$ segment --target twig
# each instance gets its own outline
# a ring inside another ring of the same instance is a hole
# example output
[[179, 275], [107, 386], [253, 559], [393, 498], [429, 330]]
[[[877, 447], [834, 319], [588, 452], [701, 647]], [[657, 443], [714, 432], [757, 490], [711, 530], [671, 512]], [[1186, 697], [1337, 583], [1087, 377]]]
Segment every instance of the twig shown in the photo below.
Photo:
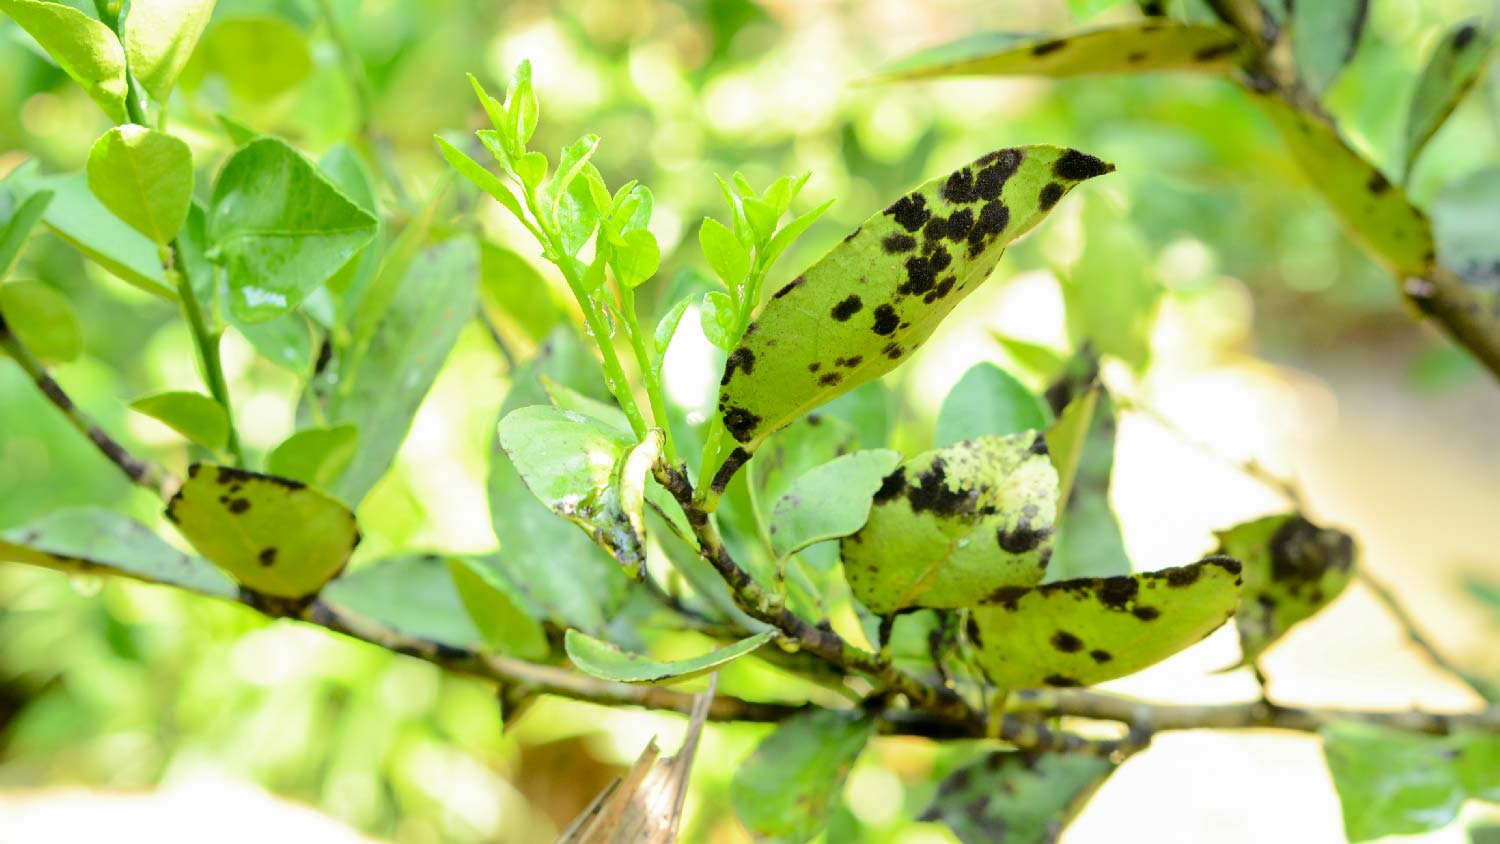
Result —
[[165, 498], [169, 490], [177, 487], [179, 483], [158, 464], [135, 456], [106, 432], [76, 405], [35, 356], [10, 329], [0, 313], [0, 346], [27, 374], [46, 398], [61, 411], [70, 424], [82, 434], [133, 483]]
[[1437, 667], [1462, 681], [1486, 701], [1495, 701], [1500, 695], [1500, 690], [1491, 683], [1459, 666], [1446, 657], [1423, 632], [1415, 619], [1402, 604], [1392, 589], [1372, 575], [1367, 569], [1361, 568], [1358, 573], [1362, 583], [1394, 618], [1402, 629], [1407, 639]]

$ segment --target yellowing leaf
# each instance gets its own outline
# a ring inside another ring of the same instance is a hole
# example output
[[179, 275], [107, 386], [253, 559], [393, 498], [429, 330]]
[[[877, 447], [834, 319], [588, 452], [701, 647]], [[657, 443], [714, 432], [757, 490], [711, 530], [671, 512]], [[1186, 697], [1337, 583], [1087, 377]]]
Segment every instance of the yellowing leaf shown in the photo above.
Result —
[[1113, 170], [1113, 166], [1081, 152], [1050, 146], [1028, 146], [995, 151], [949, 175], [929, 181], [873, 217], [800, 276], [779, 290], [764, 304], [726, 360], [718, 406], [724, 426], [740, 445], [740, 460], [752, 455], [768, 435], [806, 412], [892, 370], [926, 340], [957, 303], [990, 275], [1006, 245], [1036, 225], [1075, 184]]
[[978, 665], [995, 684], [1006, 689], [1086, 686], [1134, 673], [1194, 644], [1230, 618], [1238, 602], [1241, 584], [1241, 564], [1226, 557], [1211, 557], [1193, 564], [1136, 575], [1064, 581], [992, 596], [988, 604], [971, 610], [969, 632]]
[[299, 598], [313, 594], [342, 570], [360, 537], [354, 514], [338, 501], [293, 480], [204, 463], [191, 466], [188, 480], [167, 506], [167, 517], [197, 550], [244, 585], [259, 592], [285, 598]]

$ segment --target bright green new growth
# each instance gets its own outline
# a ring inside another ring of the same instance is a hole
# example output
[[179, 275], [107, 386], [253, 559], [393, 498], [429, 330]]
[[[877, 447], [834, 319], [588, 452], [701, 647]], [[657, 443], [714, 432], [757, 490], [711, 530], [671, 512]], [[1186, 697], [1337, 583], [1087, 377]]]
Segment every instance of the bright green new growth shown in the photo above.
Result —
[[913, 607], [958, 608], [975, 605], [993, 594], [1036, 585], [1044, 576], [1052, 551], [1058, 480], [1042, 437], [1033, 431], [1004, 437], [986, 436], [915, 456], [883, 480], [864, 527], [840, 542], [845, 576], [855, 596], [872, 612], [885, 615]]
[[65, 4], [35, 0], [0, 0], [0, 11], [8, 15], [34, 38], [69, 76], [75, 80], [114, 122], [123, 123], [127, 119], [125, 102], [128, 88], [125, 52], [114, 32], [103, 23]]
[[659, 660], [624, 650], [615, 645], [570, 628], [565, 635], [564, 645], [569, 658], [577, 668], [590, 675], [611, 681], [644, 684], [656, 684], [682, 681], [705, 674], [754, 651], [776, 637], [777, 631], [769, 629], [696, 657], [677, 660]]
[[919, 52], [884, 69], [882, 79], [914, 79], [938, 76], [1036, 74], [1057, 77], [1126, 72], [1179, 71], [1227, 73], [1241, 60], [1241, 43], [1237, 34], [1222, 26], [1151, 20], [1057, 34], [985, 33]]
[[124, 19], [121, 38], [131, 73], [155, 100], [162, 103], [166, 100], [193, 52], [197, 41], [208, 24], [214, 10], [215, 0], [130, 0], [128, 16]]
[[1298, 622], [1310, 617], [1340, 595], [1353, 576], [1356, 551], [1352, 538], [1338, 530], [1318, 527], [1296, 513], [1263, 517], [1219, 533], [1220, 553], [1242, 561], [1244, 584], [1242, 603], [1235, 616], [1245, 663], [1254, 663], [1261, 654]]
[[166, 516], [193, 547], [248, 588], [269, 595], [294, 599], [313, 595], [341, 572], [360, 537], [354, 514], [336, 500], [297, 481], [200, 462], [190, 467], [188, 480], [167, 505]]
[[87, 168], [88, 186], [102, 204], [122, 220], [160, 246], [164, 246], [175, 238], [186, 220], [192, 201], [194, 177], [191, 153], [186, 143], [173, 136], [133, 124], [110, 128], [91, 148]]
[[1116, 766], [1110, 759], [1096, 756], [995, 751], [947, 775], [919, 820], [944, 822], [963, 844], [992, 844], [1003, 839], [1004, 844], [1050, 844], [1056, 840], [1058, 832]]
[[1468, 21], [1453, 28], [1439, 41], [1424, 67], [1413, 96], [1406, 132], [1406, 170], [1409, 174], [1429, 140], [1434, 136], [1468, 92], [1473, 88], [1492, 53], [1494, 39], [1492, 34], [1478, 25], [1477, 21]]
[[228, 418], [222, 406], [211, 397], [191, 391], [170, 391], [140, 398], [131, 404], [131, 409], [157, 420], [193, 442], [215, 451], [220, 451], [226, 446], [229, 426]]
[[1193, 564], [1135, 575], [1071, 580], [991, 596], [985, 605], [971, 610], [968, 632], [977, 664], [998, 687], [1009, 689], [1088, 686], [1137, 672], [1202, 639], [1234, 615], [1242, 584], [1240, 563], [1225, 557], [1211, 557]]
[[[1113, 166], [1085, 153], [1051, 146], [1030, 146], [995, 151], [949, 175], [929, 181], [874, 216], [808, 270], [776, 292], [747, 327], [739, 344], [728, 356], [717, 406], [723, 425], [739, 444], [739, 463], [754, 453], [769, 434], [810, 410], [894, 369], [925, 341], [957, 303], [990, 275], [1006, 245], [1036, 225], [1074, 185], [1113, 170]], [[726, 466], [738, 465], [732, 455]]]

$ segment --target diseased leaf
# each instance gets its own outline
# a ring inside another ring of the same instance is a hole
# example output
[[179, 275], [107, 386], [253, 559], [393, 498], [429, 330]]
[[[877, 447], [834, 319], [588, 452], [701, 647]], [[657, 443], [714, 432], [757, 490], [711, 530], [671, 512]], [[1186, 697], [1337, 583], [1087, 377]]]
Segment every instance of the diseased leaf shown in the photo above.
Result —
[[774, 638], [778, 633], [769, 629], [696, 657], [678, 660], [658, 660], [639, 654], [627, 652], [612, 644], [571, 629], [566, 632], [565, 645], [568, 656], [579, 670], [594, 677], [619, 682], [650, 684], [675, 682], [699, 676], [754, 651]]
[[1035, 395], [1009, 373], [994, 364], [981, 362], [970, 368], [950, 391], [944, 401], [937, 421], [935, 445], [940, 448], [965, 440], [987, 435], [1007, 435], [1029, 430], [1041, 430], [1047, 426], [1047, 412]]
[[128, 15], [123, 22], [122, 41], [131, 72], [154, 100], [165, 103], [179, 75], [187, 63], [214, 10], [215, 0], [131, 0]]
[[121, 514], [95, 509], [77, 509], [51, 513], [36, 522], [0, 532], [0, 560], [48, 566], [64, 563], [81, 571], [91, 571], [101, 566], [108, 566], [124, 574], [147, 582], [168, 584], [204, 594], [233, 599], [237, 594], [237, 587], [206, 560], [185, 554], [172, 547], [143, 525]]
[[1348, 146], [1333, 127], [1290, 106], [1272, 93], [1250, 89], [1251, 97], [1271, 119], [1311, 186], [1321, 194], [1352, 235], [1399, 277], [1422, 277], [1429, 271], [1434, 255], [1433, 235], [1425, 215], [1409, 201], [1401, 187], [1392, 184], [1387, 177]]
[[990, 595], [985, 605], [970, 610], [969, 634], [980, 669], [999, 687], [1008, 689], [1087, 686], [1137, 672], [1199, 641], [1230, 618], [1238, 602], [1242, 582], [1239, 562], [1223, 557], [1211, 557], [1193, 564], [1128, 576], [1070, 580]]
[[282, 140], [263, 136], [240, 149], [226, 162], [215, 184], [209, 220], [209, 237], [224, 266], [231, 294], [229, 306], [235, 316], [246, 322], [262, 322], [291, 310], [326, 281], [377, 234], [377, 220], [351, 201], [296, 150]]
[[1291, 8], [1290, 35], [1292, 52], [1303, 80], [1315, 94], [1321, 94], [1331, 85], [1354, 56], [1367, 21], [1369, 0], [1317, 0], [1313, 2], [1298, 3]]
[[890, 371], [925, 341], [956, 304], [990, 274], [1007, 244], [1037, 224], [1065, 193], [1081, 181], [1112, 171], [1113, 166], [1080, 152], [1046, 145], [996, 151], [946, 177], [931, 180], [878, 214], [765, 303], [726, 362], [718, 406], [724, 425], [746, 456], [755, 452], [767, 435], [814, 408]]
[[1224, 26], [1146, 20], [1055, 34], [989, 33], [975, 35], [917, 53], [888, 67], [880, 76], [885, 79], [915, 79], [928, 77], [1033, 74], [1057, 77], [1125, 72], [1180, 71], [1226, 73], [1236, 68], [1242, 56], [1239, 35]]
[[1451, 739], [1415, 734], [1357, 722], [1336, 722], [1321, 729], [1324, 755], [1343, 809], [1344, 828], [1351, 843], [1392, 835], [1413, 835], [1442, 828], [1454, 820], [1466, 796], [1464, 786], [1454, 764], [1455, 748]]
[[157, 244], [164, 245], [174, 239], [185, 222], [191, 205], [194, 177], [191, 153], [186, 143], [170, 135], [133, 124], [127, 124], [109, 129], [93, 146], [88, 159], [87, 176], [90, 189], [105, 207], [122, 220]]
[[858, 452], [838, 457], [800, 476], [776, 502], [771, 520], [770, 532], [774, 551], [779, 555], [789, 555], [815, 543], [846, 536], [860, 529], [866, 523], [874, 494], [881, 488], [883, 480], [901, 461], [901, 453], [892, 450], [878, 449]]
[[188, 480], [167, 505], [167, 517], [199, 552], [249, 588], [277, 597], [300, 598], [315, 593], [342, 570], [360, 537], [354, 514], [338, 501], [293, 480], [199, 462], [190, 467]]
[[334, 605], [343, 613], [351, 612], [406, 635], [456, 649], [476, 649], [482, 636], [468, 617], [448, 570], [448, 558], [433, 553], [389, 558], [364, 565], [330, 582], [320, 595], [320, 600]]
[[473, 240], [459, 236], [419, 251], [406, 269], [355, 371], [345, 373], [326, 410], [329, 424], [354, 424], [360, 427], [360, 445], [353, 461], [331, 491], [352, 504], [361, 500], [391, 466], [419, 408], [452, 349], [463, 326], [472, 319], [477, 305], [478, 257]]
[[212, 450], [222, 450], [226, 445], [230, 423], [223, 407], [214, 398], [190, 391], [170, 391], [141, 398], [131, 403], [131, 409], [160, 421], [189, 440]]
[[205, 72], [216, 74], [224, 78], [234, 96], [256, 101], [267, 100], [291, 90], [311, 74], [314, 64], [307, 40], [295, 25], [276, 17], [232, 17], [215, 22], [204, 38], [189, 68], [189, 77], [201, 76]]
[[1218, 533], [1219, 553], [1242, 561], [1244, 568], [1243, 600], [1235, 617], [1245, 663], [1252, 663], [1295, 624], [1313, 615], [1341, 594], [1353, 575], [1356, 551], [1352, 537], [1337, 530], [1316, 526], [1296, 513], [1262, 517]]
[[8, 328], [37, 358], [48, 363], [63, 363], [75, 360], [83, 351], [83, 331], [74, 307], [66, 296], [49, 285], [39, 281], [15, 281], [0, 285], [0, 311]]
[[332, 489], [356, 456], [359, 439], [359, 427], [353, 424], [345, 424], [327, 428], [310, 428], [297, 431], [273, 449], [267, 458], [267, 469], [272, 474], [300, 481], [321, 489]]
[[1470, 20], [1454, 27], [1439, 40], [1422, 71], [1413, 98], [1406, 128], [1406, 171], [1410, 173], [1428, 142], [1439, 130], [1460, 102], [1475, 85], [1493, 52], [1494, 40], [1492, 33], [1480, 27], [1478, 20]]
[[1040, 754], [1016, 751], [995, 751], [947, 775], [919, 820], [944, 822], [963, 844], [1047, 844], [1056, 841], [1070, 817], [1116, 767], [1108, 758], [1073, 754]]
[[533, 494], [556, 514], [578, 525], [586, 534], [632, 572], [637, 572], [645, 559], [641, 538], [634, 533], [622, 506], [618, 474], [626, 452], [632, 444], [612, 430], [579, 414], [543, 406], [532, 406], [513, 411], [502, 419], [499, 426], [500, 443]]
[[88, 94], [115, 123], [124, 123], [126, 119], [125, 98], [128, 85], [126, 74], [126, 56], [115, 33], [103, 23], [66, 4], [33, 0], [0, 0], [0, 10], [9, 16], [41, 45], [65, 73], [81, 85]]
[[1490, 167], [1470, 174], [1446, 186], [1433, 203], [1431, 209], [1439, 259], [1444, 267], [1451, 268], [1490, 310], [1500, 316], [1500, 240], [1494, 236], [1500, 223], [1500, 167]]
[[20, 258], [31, 232], [42, 219], [54, 195], [51, 191], [38, 191], [28, 196], [9, 212], [0, 225], [0, 283], [5, 280]]
[[884, 616], [909, 607], [959, 608], [973, 605], [991, 594], [1030, 587], [1042, 579], [1052, 552], [1053, 518], [1056, 510], [1057, 474], [1047, 456], [1045, 441], [1034, 431], [1003, 437], [987, 436], [917, 455], [883, 479], [864, 527], [840, 542], [845, 576], [855, 596], [871, 611]]
[[542, 624], [531, 616], [523, 600], [510, 583], [498, 577], [487, 567], [465, 558], [451, 558], [448, 562], [450, 574], [468, 615], [491, 649], [527, 660], [544, 660], [550, 655], [551, 647]]
[[870, 718], [833, 710], [816, 709], [784, 721], [755, 750], [734, 775], [730, 792], [738, 817], [758, 840], [783, 844], [800, 844], [813, 838], [822, 830], [855, 762], [874, 732], [874, 723]]

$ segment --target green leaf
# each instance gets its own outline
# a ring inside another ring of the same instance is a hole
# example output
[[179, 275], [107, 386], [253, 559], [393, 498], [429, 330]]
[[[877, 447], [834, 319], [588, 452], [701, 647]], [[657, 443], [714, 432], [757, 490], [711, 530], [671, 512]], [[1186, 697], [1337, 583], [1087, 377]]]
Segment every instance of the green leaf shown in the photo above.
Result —
[[379, 321], [355, 371], [346, 373], [327, 408], [329, 424], [358, 424], [361, 440], [355, 459], [331, 491], [348, 502], [359, 502], [390, 468], [420, 406], [432, 386], [464, 326], [473, 318], [478, 302], [478, 256], [473, 240], [459, 236], [418, 252], [401, 275], [389, 306]]
[[500, 443], [532, 493], [553, 512], [574, 523], [630, 571], [637, 571], [644, 562], [643, 539], [631, 529], [623, 511], [618, 480], [620, 468], [630, 443], [614, 431], [582, 415], [549, 407], [525, 407], [507, 414], [498, 425]]
[[1481, 28], [1477, 20], [1471, 20], [1454, 27], [1443, 36], [1430, 56], [1417, 83], [1406, 128], [1406, 170], [1409, 174], [1429, 140], [1436, 134], [1460, 102], [1475, 85], [1492, 54], [1495, 39], [1489, 31]]
[[570, 628], [565, 635], [565, 648], [570, 659], [579, 670], [594, 677], [617, 682], [648, 684], [670, 683], [689, 679], [712, 671], [761, 647], [777, 635], [776, 630], [767, 630], [699, 656], [681, 660], [658, 660], [639, 654], [627, 652], [614, 645]]
[[590, 134], [582, 137], [561, 151], [556, 173], [547, 189], [547, 202], [544, 207], [549, 211], [550, 222], [559, 236], [565, 254], [572, 256], [576, 254], [592, 233], [603, 209], [596, 208], [585, 183], [579, 181], [598, 147], [600, 140], [597, 135]]
[[661, 259], [661, 253], [655, 237], [649, 230], [638, 229], [624, 233], [622, 245], [613, 247], [610, 251], [610, 264], [619, 283], [630, 288], [636, 288], [653, 276], [659, 267]]
[[843, 789], [852, 766], [875, 731], [872, 719], [845, 712], [817, 709], [787, 719], [761, 743], [735, 773], [731, 786], [731, 795], [737, 815], [757, 840], [782, 844], [799, 844], [813, 838], [824, 826]]
[[359, 437], [359, 426], [352, 424], [346, 424], [328, 428], [309, 428], [296, 432], [274, 448], [267, 458], [267, 469], [271, 474], [296, 480], [321, 489], [332, 489], [355, 458]]
[[595, 399], [558, 382], [546, 375], [540, 375], [538, 379], [554, 407], [562, 411], [589, 417], [590, 421], [601, 423], [607, 428], [609, 433], [621, 440], [631, 440], [633, 431], [627, 417], [617, 404]]
[[829, 200], [824, 203], [790, 221], [772, 237], [765, 250], [763, 264], [768, 266], [777, 260], [783, 252], [832, 206], [835, 200]]
[[215, 451], [225, 449], [229, 428], [229, 420], [222, 405], [213, 398], [195, 392], [171, 391], [144, 397], [131, 403], [131, 409], [158, 420], [191, 441]]
[[102, 205], [88, 187], [85, 172], [36, 178], [25, 165], [5, 181], [15, 187], [19, 195], [29, 197], [41, 192], [51, 192], [55, 196], [44, 212], [43, 220], [54, 233], [92, 260], [133, 286], [170, 301], [176, 301], [175, 289], [164, 280], [157, 246], [122, 221]]
[[1369, 0], [1317, 0], [1317, 2], [1299, 3], [1293, 7], [1290, 33], [1292, 53], [1301, 76], [1313, 93], [1321, 94], [1331, 85], [1354, 56], [1367, 21]]
[[1392, 835], [1413, 835], [1442, 828], [1454, 820], [1467, 794], [1453, 763], [1454, 745], [1444, 738], [1413, 734], [1363, 723], [1337, 722], [1322, 728], [1324, 755], [1343, 809], [1344, 828], [1351, 843]]
[[1081, 181], [1111, 171], [1113, 166], [1080, 152], [1047, 145], [996, 151], [949, 175], [928, 182], [874, 216], [814, 265], [772, 296], [763, 306], [728, 359], [717, 404], [724, 425], [744, 451], [752, 455], [768, 435], [813, 408], [889, 372], [927, 340], [944, 317], [992, 272], [1006, 245], [1037, 224], [1065, 193]]
[[215, 184], [209, 222], [209, 237], [224, 264], [231, 293], [229, 307], [236, 317], [247, 322], [261, 322], [287, 312], [327, 280], [376, 236], [377, 220], [352, 202], [310, 163], [286, 142], [270, 137], [257, 139], [236, 152], [225, 164]]
[[544, 660], [550, 655], [551, 647], [541, 624], [530, 615], [523, 600], [516, 594], [513, 586], [476, 561], [459, 557], [448, 560], [450, 574], [469, 616], [489, 647], [498, 652], [530, 660]]
[[764, 244], [768, 242], [774, 232], [781, 213], [774, 206], [755, 196], [747, 196], [742, 198], [741, 205], [754, 236], [756, 244]]
[[1312, 188], [1320, 192], [1354, 238], [1399, 277], [1424, 276], [1429, 271], [1434, 249], [1433, 237], [1426, 216], [1409, 201], [1401, 187], [1391, 183], [1384, 174], [1347, 145], [1333, 127], [1286, 104], [1275, 94], [1250, 89], [1251, 98], [1271, 119]]
[[9, 16], [41, 45], [65, 73], [81, 85], [88, 94], [115, 123], [126, 122], [125, 96], [128, 88], [125, 53], [115, 33], [103, 23], [65, 4], [35, 0], [0, 0], [0, 10]]
[[539, 103], [532, 86], [532, 70], [529, 60], [523, 60], [518, 66], [508, 87], [505, 105], [508, 127], [512, 130], [519, 149], [524, 149], [532, 136], [539, 121]]
[[1014, 751], [994, 751], [948, 774], [919, 820], [940, 821], [950, 828], [962, 844], [1049, 844], [1056, 841], [1065, 824], [1116, 766], [1107, 757], [1067, 754], [1042, 754]]
[[278, 17], [239, 17], [222, 19], [214, 24], [203, 39], [190, 65], [188, 76], [193, 77], [206, 72], [217, 74], [225, 80], [234, 96], [255, 101], [268, 100], [293, 89], [312, 73], [314, 62], [306, 38], [296, 26]]
[[1027, 432], [1004, 437], [985, 436], [915, 456], [883, 480], [864, 528], [841, 541], [845, 576], [855, 596], [873, 612], [884, 616], [911, 607], [958, 608], [973, 605], [996, 592], [1004, 593], [1032, 586], [1042, 580], [1051, 554], [1058, 479], [1040, 434]]
[[194, 176], [191, 153], [186, 143], [176, 137], [133, 124], [110, 128], [93, 146], [86, 166], [89, 188], [105, 207], [126, 223], [161, 246], [175, 238], [185, 222], [192, 200]]
[[67, 297], [49, 285], [38, 281], [16, 281], [0, 285], [0, 311], [9, 330], [39, 359], [48, 363], [65, 363], [75, 360], [83, 351], [83, 331], [74, 307]]
[[568, 319], [547, 282], [530, 263], [513, 251], [485, 242], [480, 245], [481, 304], [487, 317], [503, 334], [523, 336], [526, 340], [525, 348], [530, 348], [540, 344], [555, 327]]
[[1150, 360], [1150, 336], [1163, 290], [1152, 269], [1152, 250], [1141, 233], [1122, 218], [1120, 210], [1092, 197], [1084, 206], [1083, 227], [1089, 233], [1080, 256], [1067, 270], [1059, 269], [1069, 338], [1074, 349], [1087, 346], [1097, 353], [1121, 359], [1140, 372]]
[[143, 525], [124, 515], [97, 509], [80, 509], [54, 512], [33, 523], [0, 532], [0, 560], [50, 566], [62, 561], [87, 572], [101, 566], [113, 567], [125, 575], [148, 582], [169, 584], [197, 592], [232, 599], [237, 595], [237, 587], [207, 561], [178, 551]]
[[122, 41], [131, 72], [154, 100], [165, 103], [178, 77], [186, 65], [214, 10], [215, 0], [131, 0], [128, 15], [123, 22]]
[[1220, 544], [1219, 553], [1243, 561], [1244, 598], [1235, 617], [1245, 663], [1252, 663], [1295, 624], [1313, 615], [1342, 593], [1353, 575], [1356, 550], [1351, 537], [1335, 529], [1321, 528], [1294, 513], [1263, 517], [1217, 533]]
[[1002, 346], [1008, 356], [1026, 372], [1041, 378], [1051, 378], [1064, 365], [1064, 357], [1051, 347], [1044, 345], [992, 332], [991, 336]]
[[720, 291], [710, 291], [704, 294], [700, 304], [700, 324], [705, 335], [712, 344], [726, 351], [732, 347], [738, 338], [733, 336], [737, 310], [734, 302], [729, 295]]
[[38, 191], [26, 197], [9, 215], [0, 226], [0, 282], [4, 281], [17, 264], [32, 231], [42, 219], [54, 195], [51, 191]]
[[756, 510], [764, 516], [762, 520], [769, 528], [769, 517], [775, 505], [791, 488], [796, 481], [814, 469], [855, 450], [860, 442], [854, 430], [843, 421], [826, 414], [814, 413], [806, 416], [772, 436], [759, 458], [749, 464], [747, 471], [747, 485], [753, 497]]
[[[530, 493], [520, 474], [499, 445], [497, 435], [491, 455], [487, 488], [492, 525], [501, 545], [500, 553], [477, 560], [490, 573], [512, 584], [541, 615], [561, 626], [574, 627], [595, 635], [603, 633], [610, 619], [618, 614], [631, 593], [631, 582], [619, 565], [576, 528], [556, 516]], [[500, 412], [503, 419], [518, 408], [548, 403], [539, 379], [542, 375], [573, 385], [596, 400], [608, 398], [596, 360], [568, 325], [560, 325], [532, 358], [517, 369]], [[579, 589], [577, 584], [590, 584], [588, 589]]]
[[889, 66], [880, 76], [887, 80], [950, 76], [1037, 74], [1058, 77], [1094, 74], [1157, 71], [1190, 71], [1225, 74], [1237, 66], [1242, 55], [1238, 35], [1223, 26], [1147, 20], [1059, 34], [983, 33], [920, 52]]
[[1092, 420], [1087, 427], [1068, 486], [1069, 494], [1059, 514], [1054, 552], [1046, 580], [1052, 582], [1087, 577], [1109, 577], [1127, 573], [1132, 569], [1118, 522], [1109, 499], [1115, 450], [1116, 424], [1113, 402], [1102, 387], [1073, 403], [1080, 404], [1078, 422], [1084, 423], [1083, 411], [1091, 409]]
[[789, 555], [815, 543], [847, 536], [863, 527], [868, 517], [873, 497], [886, 477], [902, 459], [899, 452], [881, 449], [857, 452], [839, 457], [802, 475], [775, 504], [770, 527], [773, 549], [779, 555]]
[[1442, 266], [1452, 269], [1494, 313], [1500, 314], [1500, 243], [1494, 235], [1500, 222], [1500, 167], [1489, 167], [1470, 174], [1446, 186], [1433, 203], [1431, 209], [1439, 259]]
[[322, 601], [333, 605], [342, 613], [360, 616], [409, 636], [457, 649], [476, 649], [482, 636], [469, 618], [448, 569], [449, 557], [433, 554], [420, 554], [383, 559], [357, 568], [328, 583], [320, 595]]
[[882, 446], [888, 442], [891, 423], [892, 407], [891, 391], [880, 381], [876, 380], [863, 385], [825, 405], [820, 412], [826, 416], [845, 422], [856, 434], [858, 443], [866, 447]]
[[1059, 477], [1059, 503], [1065, 507], [1070, 500], [1072, 488], [1078, 472], [1089, 434], [1094, 424], [1100, 390], [1091, 388], [1067, 403], [1046, 433], [1049, 454]]
[[1469, 798], [1494, 803], [1500, 802], [1500, 737], [1490, 733], [1465, 730], [1458, 730], [1450, 737], [1450, 741], [1460, 746], [1458, 755], [1454, 762], [1457, 773], [1466, 793]]
[[687, 308], [692, 302], [692, 296], [686, 296], [681, 299], [667, 311], [657, 323], [653, 336], [657, 357], [656, 368], [659, 372], [681, 319]]
[[732, 290], [745, 281], [749, 272], [751, 261], [750, 253], [729, 228], [713, 218], [705, 217], [699, 231], [699, 243], [706, 260], [724, 284]]
[[1241, 583], [1239, 562], [1221, 557], [1211, 557], [1193, 564], [1135, 575], [1071, 580], [991, 595], [985, 605], [971, 609], [969, 632], [978, 665], [997, 686], [1008, 689], [1086, 686], [1134, 673], [1194, 644], [1231, 617], [1238, 601]]
[[1034, 394], [1005, 370], [991, 363], [979, 363], [970, 369], [949, 392], [943, 403], [936, 426], [936, 446], [941, 447], [986, 435], [1005, 435], [1046, 428], [1047, 412]]
[[166, 516], [197, 550], [245, 586], [276, 597], [297, 598], [314, 594], [342, 570], [360, 537], [354, 514], [338, 501], [293, 480], [199, 462], [190, 467], [188, 479], [167, 505]]
[[308, 319], [304, 314], [294, 311], [264, 322], [246, 323], [240, 320], [232, 313], [225, 314], [227, 323], [242, 335], [261, 356], [305, 379], [313, 368], [314, 338]]
[[544, 153], [536, 151], [529, 151], [521, 157], [515, 164], [516, 173], [528, 190], [534, 191], [546, 176], [548, 169], [548, 161]]
[[231, 143], [236, 147], [242, 146], [260, 137], [261, 133], [227, 114], [218, 112], [215, 116]]
[[469, 181], [499, 202], [519, 219], [525, 219], [520, 201], [506, 184], [482, 165], [460, 150], [441, 136], [434, 136], [443, 157], [449, 164]]

